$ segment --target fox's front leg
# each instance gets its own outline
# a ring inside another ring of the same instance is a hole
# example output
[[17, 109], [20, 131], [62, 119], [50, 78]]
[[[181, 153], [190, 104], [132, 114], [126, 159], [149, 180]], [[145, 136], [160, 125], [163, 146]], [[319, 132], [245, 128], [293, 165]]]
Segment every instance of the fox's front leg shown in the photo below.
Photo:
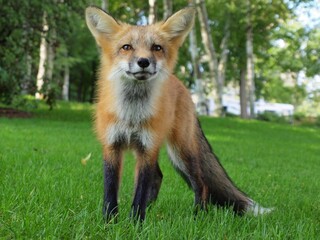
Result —
[[118, 214], [118, 192], [119, 186], [120, 176], [122, 161], [122, 154], [119, 150], [115, 150], [105, 149], [104, 152], [104, 188], [103, 209], [103, 213], [106, 220], [108, 221], [112, 218]]
[[148, 154], [140, 151], [137, 155], [136, 175], [134, 199], [132, 205], [131, 216], [140, 220], [141, 221], [145, 220], [146, 209], [149, 203], [156, 200], [161, 185], [162, 179], [162, 174], [157, 161], [158, 159], [158, 154]]

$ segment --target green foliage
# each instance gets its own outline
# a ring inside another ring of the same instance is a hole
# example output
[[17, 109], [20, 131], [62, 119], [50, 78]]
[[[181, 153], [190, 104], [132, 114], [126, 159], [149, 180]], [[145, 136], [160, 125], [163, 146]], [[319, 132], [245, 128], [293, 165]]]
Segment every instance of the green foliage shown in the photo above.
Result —
[[260, 91], [259, 96], [260, 96], [264, 99], [271, 102], [277, 102], [288, 103], [292, 104], [296, 106], [302, 103], [302, 102], [305, 98], [307, 96], [306, 92], [305, 87], [306, 86], [302, 85], [285, 86], [284, 83], [283, 79], [280, 78], [280, 73], [278, 72], [279, 76], [274, 76], [271, 72], [269, 76], [264, 77], [260, 76], [256, 79], [259, 80], [258, 89]]
[[[11, 1], [7, 3], [1, 3], [2, 7], [2, 16], [0, 20], [0, 57], [1, 61], [0, 68], [0, 102], [11, 103], [15, 95], [21, 94], [21, 92], [35, 93], [35, 81], [38, 68], [38, 60], [40, 40], [42, 29], [42, 18], [45, 11], [47, 13], [50, 26], [55, 27], [55, 23], [62, 26], [62, 21], [66, 22], [67, 19], [61, 17], [67, 15], [67, 11], [70, 11], [71, 4], [57, 4], [53, 1]], [[63, 29], [67, 29], [70, 24], [64, 24]]]
[[293, 116], [295, 122], [296, 121], [301, 121], [306, 117], [304, 113], [300, 112], [295, 112]]
[[17, 84], [13, 81], [10, 78], [8, 71], [5, 70], [0, 67], [0, 101], [1, 103], [10, 104], [12, 101], [13, 96], [17, 87]]
[[294, 124], [297, 125], [307, 126], [320, 127], [320, 115], [314, 117], [310, 116], [303, 112], [296, 112], [293, 116]]
[[[202, 118], [201, 122], [205, 133], [227, 171], [237, 185], [264, 206], [272, 206], [276, 208], [270, 215], [256, 217], [251, 216], [237, 217], [227, 210], [210, 207], [208, 212], [201, 212], [195, 217], [193, 213], [193, 195], [169, 162], [165, 151], [161, 151], [160, 164], [164, 177], [158, 200], [148, 211], [145, 224], [135, 225], [128, 217], [132, 199], [135, 159], [130, 153], [125, 155], [123, 174], [119, 197], [120, 210], [119, 221], [115, 223], [104, 223], [102, 216], [102, 163], [101, 148], [94, 135], [91, 122], [92, 106], [75, 103], [58, 102], [55, 109], [49, 112], [41, 102], [39, 108], [33, 111], [33, 119], [8, 119], [0, 118], [1, 132], [0, 144], [1, 148], [0, 157], [0, 239], [86, 239], [257, 239], [317, 239], [320, 233], [319, 224], [320, 199], [319, 186], [319, 129], [225, 118], [221, 119]], [[81, 159], [92, 153], [86, 165], [81, 165]]]
[[315, 125], [318, 127], [320, 127], [320, 116], [319, 114], [316, 118]]
[[314, 76], [318, 74], [320, 74], [320, 61], [319, 57], [320, 53], [320, 48], [319, 44], [320, 40], [320, 32], [319, 27], [314, 29], [310, 31], [306, 49], [306, 59], [307, 63], [306, 68], [306, 72], [308, 76]]
[[11, 106], [17, 109], [22, 109], [27, 111], [31, 111], [38, 108], [38, 106], [39, 102], [32, 96], [28, 95], [15, 95], [12, 101]]
[[300, 105], [307, 96], [306, 88], [305, 85], [298, 82], [298, 78], [299, 72], [304, 70], [306, 66], [305, 57], [305, 53], [302, 47], [307, 37], [307, 33], [303, 27], [297, 22], [292, 21], [287, 24], [282, 24], [271, 32], [273, 39], [269, 48], [263, 50], [258, 56], [257, 62], [258, 72], [256, 80], [257, 80], [257, 95], [269, 101], [274, 101], [279, 102], [290, 103], [296, 106]]
[[[54, 46], [54, 69], [52, 79], [45, 78], [45, 87], [41, 90], [45, 95], [54, 97], [53, 101], [62, 97], [61, 93], [65, 68], [69, 67], [70, 73], [69, 99], [79, 101], [93, 101], [95, 93], [95, 83], [97, 68], [99, 61], [99, 50], [87, 28], [84, 19], [84, 8], [89, 5], [101, 6], [101, 1], [96, 0], [64, 1], [42, 1], [38, 0], [24, 1], [15, 1], [0, 2], [2, 15], [0, 22], [0, 103], [11, 104], [19, 94], [29, 94], [34, 95], [36, 91], [36, 77], [38, 72], [40, 39], [43, 34], [43, 17], [46, 16], [49, 28], [45, 33], [47, 42]], [[306, 30], [294, 21], [294, 9], [300, 2], [313, 2], [307, 0], [303, 1], [297, 0], [284, 1], [280, 0], [271, 1], [263, 0], [251, 0], [250, 4], [254, 33], [254, 50], [256, 61], [256, 95], [272, 101], [288, 102], [299, 105], [306, 96], [304, 90], [305, 86], [295, 83], [293, 87], [287, 87], [281, 83], [280, 74], [284, 72], [291, 72], [295, 73], [305, 69], [309, 77], [319, 73], [319, 32], [318, 28]], [[228, 60], [226, 68], [226, 82], [240, 80], [240, 72], [246, 67], [245, 43], [246, 19], [248, 12], [247, 1], [224, 0], [207, 0], [207, 8], [213, 41], [219, 59], [221, 52], [220, 44], [225, 34], [225, 26], [230, 24], [230, 39], [228, 49]], [[145, 24], [148, 13], [148, 2], [134, 1], [127, 2], [119, 1], [109, 1], [109, 13], [119, 20], [133, 24]], [[177, 65], [175, 72], [188, 86], [192, 86], [193, 82], [188, 39], [180, 50]], [[204, 48], [199, 45], [202, 41], [197, 20], [195, 24], [199, 52], [199, 56], [204, 56]], [[173, 8], [174, 12], [187, 5], [186, 1], [173, 1]], [[163, 12], [163, 2], [158, 0], [157, 19], [161, 21]], [[204, 80], [207, 76], [208, 64], [203, 62], [201, 68]], [[286, 46], [282, 48], [275, 43], [280, 39], [286, 42]], [[317, 90], [313, 95], [312, 100], [317, 102], [319, 94]], [[212, 86], [208, 84], [206, 91], [210, 92]]]
[[279, 115], [273, 112], [263, 112], [265, 113], [260, 113], [257, 115], [257, 119], [260, 120], [269, 122], [278, 123], [290, 123], [291, 121], [291, 119], [283, 116], [279, 116]]

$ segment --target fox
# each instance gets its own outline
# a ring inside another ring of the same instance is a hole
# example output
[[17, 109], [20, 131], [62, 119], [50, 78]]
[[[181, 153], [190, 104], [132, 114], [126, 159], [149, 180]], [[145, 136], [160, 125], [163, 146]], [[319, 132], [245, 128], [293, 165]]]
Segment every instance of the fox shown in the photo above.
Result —
[[163, 176], [158, 161], [160, 148], [166, 143], [168, 155], [174, 168], [182, 177], [194, 193], [194, 204], [197, 209], [207, 209], [208, 204], [231, 208], [234, 213], [240, 215], [250, 212], [255, 215], [267, 213], [270, 209], [262, 207], [250, 198], [235, 185], [218, 159], [205, 136], [195, 111], [195, 107], [189, 92], [182, 82], [173, 73], [177, 58], [179, 49], [193, 26], [196, 11], [194, 7], [187, 7], [177, 12], [165, 20], [154, 24], [141, 26], [131, 25], [117, 20], [100, 8], [91, 5], [85, 9], [86, 22], [89, 29], [100, 49], [100, 68], [98, 74], [95, 119], [95, 129], [98, 139], [102, 145], [104, 186], [103, 203], [103, 216], [107, 219], [114, 219], [118, 214], [118, 194], [123, 162], [123, 151], [132, 150], [136, 157], [134, 193], [130, 214], [132, 218], [143, 221], [146, 216], [146, 208], [157, 199], [161, 185]]

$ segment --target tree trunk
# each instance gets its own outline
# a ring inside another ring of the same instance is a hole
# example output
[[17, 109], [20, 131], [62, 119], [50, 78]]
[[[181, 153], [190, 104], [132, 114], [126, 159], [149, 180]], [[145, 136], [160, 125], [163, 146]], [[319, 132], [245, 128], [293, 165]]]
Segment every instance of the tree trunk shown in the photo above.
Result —
[[226, 67], [228, 56], [229, 51], [228, 46], [230, 35], [230, 17], [228, 14], [227, 19], [224, 29], [224, 36], [221, 42], [220, 47], [221, 52], [220, 57], [220, 59], [218, 63], [218, 82], [221, 88], [222, 88], [221, 91], [223, 91], [224, 81], [225, 83], [225, 77]]
[[156, 0], [149, 0], [149, 9], [148, 24], [152, 24], [156, 22]]
[[55, 55], [55, 49], [56, 37], [56, 33], [55, 29], [52, 29], [52, 35], [47, 48], [47, 59], [46, 78], [48, 85], [48, 89], [49, 89], [52, 82], [53, 76], [54, 63]]
[[213, 114], [215, 116], [222, 116], [222, 102], [223, 86], [219, 83], [218, 70], [218, 62], [216, 52], [214, 47], [212, 38], [208, 21], [207, 13], [205, 4], [204, 0], [195, 0], [197, 7], [199, 19], [201, 27], [201, 34], [206, 53], [208, 56], [209, 76], [213, 83], [214, 88], [212, 94], [215, 105], [215, 108]]
[[253, 43], [253, 28], [251, 16], [250, 0], [247, 1], [248, 6], [247, 19], [246, 40], [246, 44], [247, 64], [247, 80], [249, 97], [250, 113], [250, 117], [253, 118], [255, 117], [255, 110], [254, 106], [255, 100], [255, 93], [254, 72], [254, 64]]
[[35, 95], [35, 98], [38, 99], [43, 99], [43, 95], [42, 90], [44, 82], [45, 75], [46, 73], [47, 53], [47, 51], [48, 45], [46, 40], [47, 34], [49, 27], [47, 23], [47, 20], [46, 13], [44, 13], [42, 21], [43, 21], [42, 26], [42, 32], [41, 37], [40, 48], [39, 55], [40, 53], [39, 59], [39, 63], [37, 77], [36, 85], [37, 87], [37, 91]]
[[163, 19], [167, 19], [168, 17], [172, 15], [172, 0], [163, 0], [163, 11], [164, 9]]
[[240, 106], [241, 118], [245, 118], [244, 119], [248, 118], [247, 107], [247, 94], [246, 77], [246, 71], [245, 69], [241, 69], [240, 72]]
[[195, 28], [193, 28], [190, 33], [189, 35], [190, 47], [191, 56], [192, 60], [193, 72], [193, 76], [195, 84], [195, 88], [196, 102], [195, 102], [197, 113], [200, 115], [208, 115], [208, 107], [206, 101], [203, 84], [203, 80], [201, 78], [201, 74], [199, 70], [199, 57], [197, 53], [197, 48], [196, 37]]
[[79, 85], [78, 83], [77, 94], [77, 101], [80, 102], [81, 102], [82, 98], [83, 86], [84, 85], [83, 80], [80, 80]]
[[31, 57], [30, 53], [26, 53], [25, 58], [26, 72], [23, 78], [23, 81], [21, 87], [21, 94], [27, 94], [29, 93], [29, 89], [32, 77], [32, 55]]
[[[293, 93], [292, 97], [292, 101], [294, 108], [294, 112], [296, 112], [298, 107], [301, 103], [300, 100], [301, 102], [301, 96], [297, 90], [294, 90]], [[288, 73], [292, 76], [289, 77], [293, 80], [294, 88], [295, 89], [299, 86], [298, 81], [298, 73], [292, 72]]]
[[[62, 99], [66, 101], [69, 101], [69, 86], [70, 72], [68, 64], [65, 64], [64, 69], [64, 76], [62, 92]], [[67, 58], [68, 54], [66, 51], [66, 56]]]
[[[26, 41], [25, 46], [25, 53], [24, 57], [25, 65], [25, 73], [22, 80], [21, 85], [21, 94], [28, 94], [29, 92], [29, 88], [31, 84], [32, 74], [32, 57], [30, 53], [30, 45], [29, 41]], [[29, 37], [29, 32], [31, 32], [31, 28], [28, 23], [29, 22], [24, 22], [23, 25], [23, 37], [24, 39], [28, 39]]]
[[102, 0], [101, 5], [102, 10], [106, 11], [107, 13], [109, 5], [108, 3], [108, 0]]

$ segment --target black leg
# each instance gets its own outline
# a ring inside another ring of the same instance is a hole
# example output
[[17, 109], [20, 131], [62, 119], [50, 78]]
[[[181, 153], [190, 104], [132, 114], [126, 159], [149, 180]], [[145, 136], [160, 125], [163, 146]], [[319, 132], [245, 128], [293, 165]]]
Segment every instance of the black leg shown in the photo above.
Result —
[[140, 168], [138, 172], [134, 199], [132, 204], [131, 217], [136, 218], [134, 219], [142, 221], [145, 219], [146, 209], [149, 200], [152, 200], [150, 196], [155, 197], [156, 197], [157, 193], [159, 189], [155, 190], [153, 196], [150, 193], [152, 186], [153, 177], [156, 172], [157, 168], [156, 166], [145, 166], [141, 168]]
[[148, 205], [155, 201], [157, 198], [161, 185], [163, 176], [157, 161], [155, 171], [152, 177], [152, 180], [150, 185], [150, 189], [148, 193], [147, 201], [147, 205]]
[[106, 220], [108, 221], [118, 214], [118, 205], [117, 201], [118, 197], [119, 179], [120, 165], [119, 163], [115, 164], [112, 164], [105, 160], [104, 163], [104, 188], [103, 209], [103, 213], [105, 217]]
[[208, 200], [208, 189], [205, 185], [203, 179], [203, 175], [200, 167], [199, 164], [201, 161], [198, 156], [195, 156], [189, 153], [187, 153], [181, 154], [188, 163], [188, 166], [186, 167], [187, 171], [188, 182], [190, 182], [190, 184], [195, 194], [194, 199], [195, 210], [196, 214], [199, 210], [205, 210], [207, 209], [206, 205]]

